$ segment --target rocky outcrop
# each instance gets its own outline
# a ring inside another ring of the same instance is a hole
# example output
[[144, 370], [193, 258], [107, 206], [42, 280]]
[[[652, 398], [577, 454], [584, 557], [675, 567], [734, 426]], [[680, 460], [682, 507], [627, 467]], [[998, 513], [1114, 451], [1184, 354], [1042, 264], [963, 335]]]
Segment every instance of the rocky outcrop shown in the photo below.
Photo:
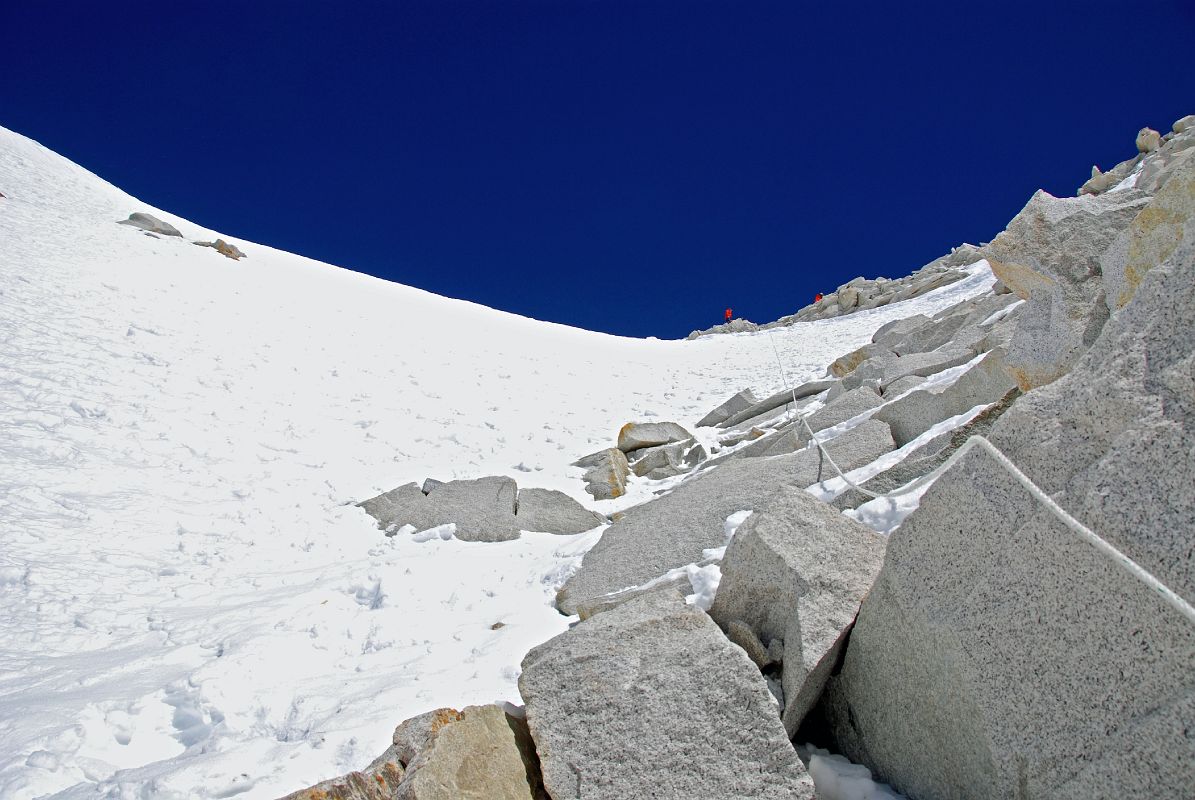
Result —
[[471, 480], [457, 480], [444, 482], [428, 479], [421, 490], [416, 483], [409, 483], [358, 504], [377, 521], [379, 528], [392, 535], [405, 525], [413, 531], [421, 531], [451, 523], [456, 525], [455, 537], [465, 541], [505, 541], [518, 538], [520, 530], [565, 534], [583, 532], [604, 523], [604, 518], [588, 510], [562, 492], [531, 488], [519, 493], [517, 483], [508, 477], [492, 476]]
[[722, 577], [709, 615], [729, 632], [736, 622], [749, 628], [753, 638], [739, 632], [731, 638], [748, 644], [756, 653], [756, 663], [774, 649], [782, 650], [784, 707], [781, 719], [791, 737], [817, 699], [838, 658], [862, 600], [871, 587], [883, 561], [886, 538], [835, 511], [802, 489], [790, 487], [779, 490], [739, 527], [721, 563]]
[[542, 765], [545, 787], [554, 799], [581, 798], [620, 800], [627, 798], [812, 798], [813, 785], [787, 737], [778, 716], [776, 704], [757, 668], [740, 649], [729, 642], [705, 612], [685, 604], [679, 593], [647, 594], [589, 619], [531, 651], [524, 659], [518, 687], [526, 703], [528, 724]]
[[172, 225], [144, 212], [136, 212], [131, 214], [127, 220], [121, 220], [117, 224], [128, 225], [140, 229], [146, 232], [168, 236], [183, 237], [178, 229]]
[[795, 323], [830, 318], [879, 307], [917, 297], [962, 279], [967, 274], [956, 268], [974, 263], [981, 259], [977, 248], [965, 244], [904, 278], [897, 279], [857, 277], [798, 312], [762, 326], [761, 329], [787, 326]]
[[1108, 316], [1101, 279], [1100, 257], [1118, 235], [1149, 202], [1148, 197], [1132, 191], [1058, 199], [1040, 190], [999, 236], [988, 245], [993, 271], [1015, 294], [1028, 301], [1010, 345], [1007, 362], [1023, 391], [1047, 384], [1067, 372], [1097, 336]]
[[[845, 754], [870, 766], [895, 787], [915, 797], [1047, 798], [1179, 797], [1195, 786], [1195, 742], [1189, 730], [1195, 710], [1195, 628], [1156, 595], [1062, 525], [983, 452], [973, 451], [940, 478], [890, 541], [881, 576], [863, 606], [840, 674], [830, 680], [822, 707]], [[1195, 562], [1191, 558], [1191, 520], [1195, 518], [1195, 380], [1195, 341], [1188, 335], [1195, 316], [1195, 223], [1188, 222], [1168, 259], [1146, 272], [1133, 299], [1112, 318], [1069, 374], [1018, 399], [996, 424], [990, 437], [1032, 480], [1080, 520], [1188, 600], [1195, 601]]]
[[406, 773], [394, 796], [395, 800], [549, 800], [543, 790], [538, 758], [525, 721], [509, 714], [496, 705], [466, 707], [459, 714], [459, 718], [441, 726], [422, 745], [414, 756], [406, 764]]
[[703, 330], [694, 330], [685, 338], [688, 340], [694, 340], [704, 336], [716, 334], [739, 333], [755, 332], [759, 330], [759, 326], [748, 320], [736, 318], [727, 323], [715, 325]]
[[612, 499], [625, 495], [630, 470], [626, 455], [618, 448], [610, 448], [585, 456], [572, 464], [585, 470], [582, 480], [585, 484], [585, 490], [597, 500]]
[[212, 248], [221, 254], [233, 260], [238, 260], [247, 256], [236, 246], [229, 243], [222, 239], [216, 239], [215, 241], [209, 242], [194, 241], [195, 245]]
[[497, 706], [471, 706], [459, 711], [448, 708], [438, 709], [403, 722], [394, 732], [391, 747], [364, 771], [352, 773], [286, 796], [283, 800], [549, 800], [543, 790], [538, 761], [525, 721], [509, 714]]
[[[645, 504], [629, 509], [605, 531], [600, 541], [584, 555], [580, 569], [564, 584], [557, 596], [557, 606], [566, 614], [576, 613], [579, 606], [607, 594], [642, 585], [674, 569], [704, 560], [703, 550], [725, 545], [724, 521], [730, 514], [755, 507], [783, 486], [804, 487], [834, 475], [816, 448], [771, 458], [730, 459], [687, 480], [670, 493]], [[868, 421], [828, 442], [826, 447], [840, 467], [848, 470], [870, 462], [894, 448], [888, 425], [877, 421]]]

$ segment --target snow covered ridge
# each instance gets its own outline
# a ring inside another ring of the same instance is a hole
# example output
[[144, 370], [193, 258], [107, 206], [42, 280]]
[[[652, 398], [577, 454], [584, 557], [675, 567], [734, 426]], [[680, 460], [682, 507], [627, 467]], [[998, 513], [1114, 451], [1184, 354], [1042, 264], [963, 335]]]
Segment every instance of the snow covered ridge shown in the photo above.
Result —
[[[982, 430], [1063, 504], [1191, 598], [1181, 554], [1190, 542], [1190, 498], [1191, 408], [1181, 403], [1194, 314], [1192, 162], [1174, 158], [1159, 186], [1063, 200], [1037, 195], [957, 282], [905, 302], [772, 330], [684, 342], [634, 341], [549, 325], [371, 279], [236, 239], [245, 261], [115, 224], [137, 210], [155, 215], [190, 239], [223, 237], [144, 205], [18, 135], [0, 131], [0, 420], [6, 444], [0, 448], [0, 797], [275, 797], [341, 774], [320, 789], [340, 797], [430, 797], [467, 763], [494, 764], [453, 796], [554, 796], [727, 796], [743, 793], [744, 760], [760, 797], [820, 796], [890, 797], [871, 774], [910, 796], [1075, 796], [1181, 796], [1195, 761], [1180, 732], [1195, 638], [1157, 602], [1050, 522], [974, 453], [891, 514], [836, 478], [814, 438], [854, 482], [883, 493], [932, 468], [970, 432]], [[579, 534], [523, 533], [507, 541], [461, 541], [455, 521], [422, 531], [394, 517], [383, 531], [358, 503], [431, 476], [414, 508], [439, 515], [438, 487], [489, 476], [562, 492], [611, 523]], [[616, 450], [627, 467], [617, 491], [587, 491], [579, 456]], [[693, 442], [614, 437], [627, 421], [674, 422]], [[585, 608], [580, 624], [555, 611]], [[863, 763], [852, 769], [817, 746]]]

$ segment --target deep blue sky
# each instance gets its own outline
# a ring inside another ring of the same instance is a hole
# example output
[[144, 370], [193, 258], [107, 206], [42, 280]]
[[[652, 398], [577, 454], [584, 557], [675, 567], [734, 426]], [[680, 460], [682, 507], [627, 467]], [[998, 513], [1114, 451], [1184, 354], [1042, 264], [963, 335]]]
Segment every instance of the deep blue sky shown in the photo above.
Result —
[[32, 137], [143, 199], [215, 229], [418, 287], [543, 319], [622, 334], [677, 337], [719, 321], [723, 308], [762, 323], [792, 312], [853, 276], [904, 275], [960, 242], [990, 240], [1037, 188], [1072, 195], [1094, 162], [1106, 168], [1134, 154], [1133, 137], [1143, 124], [1165, 131], [1176, 117], [1195, 112], [1195, 2], [798, 3], [794, 2], [308, 2], [0, 2], [0, 124]]

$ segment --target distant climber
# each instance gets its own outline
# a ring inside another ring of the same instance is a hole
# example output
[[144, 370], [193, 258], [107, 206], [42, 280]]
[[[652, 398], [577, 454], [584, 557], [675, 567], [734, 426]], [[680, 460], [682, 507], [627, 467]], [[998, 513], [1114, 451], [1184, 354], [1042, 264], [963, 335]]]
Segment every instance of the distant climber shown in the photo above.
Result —
[[823, 294], [821, 293], [817, 293], [814, 298], [814, 302], [816, 303], [821, 302], [823, 298]]
[[727, 323], [728, 323], [732, 320], [733, 314], [732, 309], [728, 307], [725, 310], [724, 316]]

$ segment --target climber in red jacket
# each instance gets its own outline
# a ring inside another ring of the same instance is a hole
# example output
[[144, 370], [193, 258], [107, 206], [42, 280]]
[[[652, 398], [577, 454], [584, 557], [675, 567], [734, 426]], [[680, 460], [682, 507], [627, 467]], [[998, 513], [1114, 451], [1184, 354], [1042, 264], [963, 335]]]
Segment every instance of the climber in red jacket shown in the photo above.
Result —
[[731, 308], [725, 308], [725, 320], [729, 323], [732, 319], [733, 313]]

